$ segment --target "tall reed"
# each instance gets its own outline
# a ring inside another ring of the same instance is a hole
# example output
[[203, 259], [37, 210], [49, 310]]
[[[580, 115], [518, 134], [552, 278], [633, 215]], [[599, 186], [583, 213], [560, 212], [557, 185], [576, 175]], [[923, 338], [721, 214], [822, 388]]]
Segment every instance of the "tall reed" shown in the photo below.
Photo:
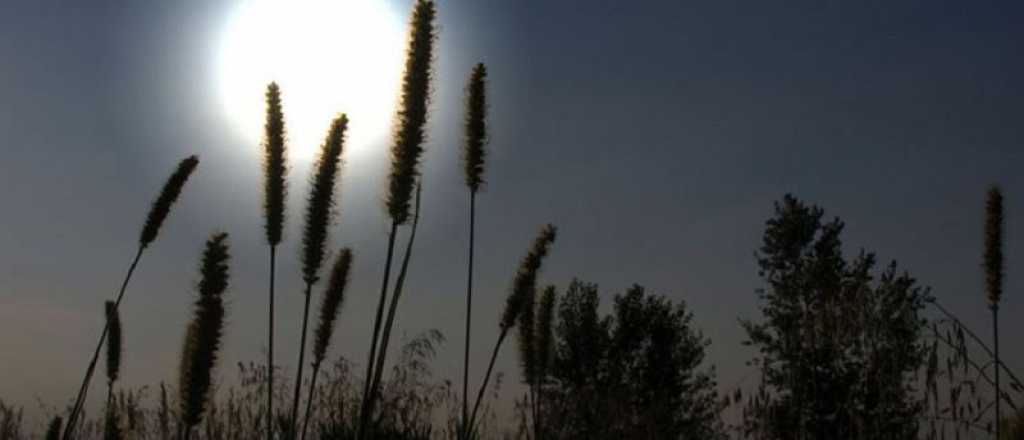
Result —
[[322, 298], [318, 325], [315, 331], [311, 380], [305, 413], [301, 438], [305, 439], [309, 423], [319, 369], [324, 359], [330, 342], [338, 312], [344, 300], [344, 292], [348, 282], [350, 269], [352, 261], [352, 251], [346, 247], [340, 253], [333, 267], [327, 287]]
[[486, 153], [483, 147], [487, 140], [486, 67], [480, 62], [473, 69], [467, 86], [466, 111], [464, 124], [465, 138], [463, 157], [466, 183], [469, 190], [470, 199], [468, 263], [467, 276], [466, 316], [462, 394], [462, 412], [460, 436], [465, 439], [468, 434], [465, 428], [468, 422], [468, 393], [469, 355], [471, 332], [474, 251], [475, 237], [475, 203], [476, 195], [482, 183]]
[[[199, 164], [197, 156], [193, 155], [182, 160], [165, 184], [157, 198], [153, 203], [140, 234], [138, 248], [120, 288], [114, 307], [118, 308], [123, 298], [128, 284], [145, 249], [157, 238], [159, 230], [169, 214], [171, 208], [178, 198], [186, 182]], [[63, 439], [68, 440], [72, 437], [85, 401], [91, 379], [94, 373], [96, 364], [108, 333], [109, 328], [105, 325], [87, 368], [73, 407], [66, 424]]]
[[391, 149], [391, 168], [385, 205], [392, 222], [379, 301], [375, 317], [360, 412], [360, 421], [356, 436], [362, 440], [373, 411], [374, 393], [372, 382], [385, 303], [397, 228], [408, 221], [413, 188], [418, 172], [418, 165], [423, 149], [430, 91], [431, 64], [434, 54], [435, 24], [436, 9], [433, 0], [417, 0], [412, 13], [406, 59], [401, 88], [399, 107], [397, 111], [394, 143]]
[[1000, 362], [998, 316], [999, 304], [1003, 289], [1003, 226], [1004, 219], [1003, 210], [1003, 196], [1000, 188], [996, 186], [991, 186], [987, 194], [985, 230], [985, 244], [984, 257], [985, 281], [987, 297], [992, 314], [992, 318], [994, 345], [994, 361], [996, 366], [994, 378], [996, 391], [995, 404], [995, 429], [996, 439], [1000, 438], [1000, 429], [1002, 424], [1001, 413], [1001, 406], [1002, 394], [1000, 384]]
[[268, 319], [267, 386], [267, 439], [271, 439], [273, 434], [274, 346], [274, 312], [276, 247], [281, 242], [283, 225], [285, 220], [286, 181], [285, 176], [287, 171], [285, 137], [285, 127], [279, 86], [272, 81], [267, 87], [265, 96], [266, 104], [266, 116], [264, 128], [263, 153], [264, 188], [264, 213], [266, 237], [270, 250]]
[[516, 324], [531, 296], [535, 295], [537, 278], [543, 262], [556, 238], [556, 229], [553, 225], [549, 224], [542, 228], [527, 254], [522, 260], [513, 282], [512, 290], [506, 300], [506, 304], [499, 323], [499, 335], [491, 356], [490, 361], [480, 388], [466, 429], [469, 437], [473, 435], [477, 413], [492, 372], [496, 358], [502, 344], [508, 333]]
[[312, 287], [319, 279], [318, 274], [325, 258], [329, 224], [334, 211], [335, 201], [334, 192], [340, 169], [340, 162], [348, 120], [347, 116], [343, 114], [333, 120], [315, 166], [316, 172], [312, 179], [305, 215], [305, 224], [302, 241], [303, 245], [301, 257], [305, 300], [295, 386], [290, 417], [289, 435], [294, 438], [297, 431], [298, 406], [300, 398], [309, 310]]
[[200, 266], [201, 279], [198, 285], [198, 297], [196, 301], [192, 320], [186, 330], [179, 370], [179, 408], [180, 426], [185, 440], [190, 438], [195, 427], [201, 422], [212, 386], [212, 373], [218, 358], [217, 353], [220, 347], [225, 313], [223, 295], [228, 286], [229, 278], [229, 258], [228, 233], [215, 233], [206, 243]]

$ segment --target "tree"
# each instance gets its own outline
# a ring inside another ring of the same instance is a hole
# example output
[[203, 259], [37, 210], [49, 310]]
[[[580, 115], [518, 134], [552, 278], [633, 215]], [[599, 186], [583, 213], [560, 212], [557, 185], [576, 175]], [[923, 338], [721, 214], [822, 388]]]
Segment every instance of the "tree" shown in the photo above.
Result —
[[642, 286], [635, 285], [624, 293], [615, 296], [613, 316], [600, 317], [597, 312], [599, 301], [596, 285], [574, 280], [560, 300], [555, 335], [555, 353], [550, 375], [544, 383], [545, 419], [560, 421], [546, 428], [548, 438], [710, 439], [721, 435], [718, 399], [713, 369], [702, 369], [706, 348], [710, 343], [692, 324], [692, 314], [682, 302], [675, 304], [664, 297], [647, 294]]
[[744, 429], [756, 438], [871, 439], [915, 439], [923, 406], [913, 382], [913, 375], [925, 362], [927, 351], [922, 339], [925, 322], [919, 315], [929, 293], [905, 272], [898, 272], [895, 261], [886, 267], [876, 281], [873, 273], [877, 262], [873, 254], [862, 250], [850, 261], [843, 257], [841, 235], [845, 224], [838, 218], [823, 223], [824, 210], [787, 195], [775, 205], [775, 216], [767, 221], [762, 245], [757, 255], [759, 274], [768, 286], [758, 290], [763, 321], [742, 321], [751, 345], [760, 352], [751, 363], [762, 371], [761, 391], [750, 399], [744, 413]]

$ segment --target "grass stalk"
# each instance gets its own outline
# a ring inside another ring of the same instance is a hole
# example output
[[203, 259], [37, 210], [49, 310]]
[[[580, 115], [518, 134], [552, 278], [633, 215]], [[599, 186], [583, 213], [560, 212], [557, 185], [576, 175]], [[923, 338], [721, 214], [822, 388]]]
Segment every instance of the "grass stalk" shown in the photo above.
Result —
[[468, 394], [469, 354], [471, 335], [474, 249], [475, 241], [475, 202], [477, 193], [483, 181], [485, 152], [484, 148], [487, 138], [486, 111], [486, 67], [482, 64], [477, 64], [472, 71], [467, 88], [465, 127], [465, 145], [463, 154], [466, 183], [470, 194], [469, 231], [465, 333], [462, 397], [462, 413], [460, 435], [463, 439], [468, 438]]
[[304, 311], [303, 315], [299, 354], [297, 366], [297, 375], [293, 395], [293, 402], [290, 414], [290, 420], [289, 439], [295, 439], [297, 431], [297, 423], [298, 409], [301, 393], [301, 388], [304, 365], [304, 359], [308, 320], [312, 283], [307, 283], [304, 297]]
[[273, 377], [274, 367], [273, 363], [274, 359], [274, 298], [276, 251], [276, 245], [270, 245], [269, 291], [268, 312], [268, 341], [267, 364], [267, 433], [268, 440], [272, 440], [273, 436], [273, 421], [274, 417], [273, 406], [273, 396], [274, 386]]
[[[157, 238], [159, 230], [169, 214], [170, 209], [179, 197], [182, 189], [189, 178], [199, 164], [198, 158], [193, 155], [182, 160], [164, 185], [159, 195], [152, 205], [140, 235], [139, 243], [136, 253], [122, 282], [115, 303], [115, 309], [119, 308], [125, 294], [127, 287], [144, 251]], [[96, 364], [110, 328], [105, 324], [85, 374], [64, 430], [63, 439], [68, 440], [72, 438], [87, 396], [88, 388], [95, 370]]]
[[544, 430], [543, 417], [544, 386], [549, 370], [552, 357], [554, 341], [553, 329], [554, 325], [554, 310], [556, 299], [556, 291], [554, 286], [548, 286], [542, 294], [538, 307], [536, 327], [537, 331], [536, 338], [536, 345], [537, 351], [535, 357], [537, 366], [535, 373], [535, 396], [536, 400], [534, 417], [535, 431], [535, 439], [539, 440]]
[[480, 387], [466, 428], [466, 440], [474, 438], [475, 426], [476, 417], [492, 373], [496, 358], [504, 341], [508, 334], [509, 328], [501, 327], [498, 338], [495, 344], [485, 373], [483, 382]]
[[200, 267], [201, 279], [198, 285], [198, 297], [195, 303], [192, 320], [186, 329], [179, 371], [179, 409], [180, 423], [185, 439], [190, 438], [193, 430], [202, 420], [212, 387], [212, 372], [218, 360], [218, 352], [220, 348], [225, 314], [223, 295], [228, 286], [229, 274], [228, 262], [230, 257], [226, 233], [216, 233], [210, 237], [205, 246]]
[[114, 403], [114, 384], [119, 376], [122, 352], [122, 328], [114, 301], [106, 301], [105, 306], [105, 312], [106, 324], [109, 329], [106, 355], [106, 370], [108, 381], [108, 392], [106, 402], [106, 414], [104, 432], [104, 440], [117, 440], [123, 437], [119, 424], [119, 420]]
[[469, 243], [467, 270], [467, 286], [464, 352], [462, 399], [462, 414], [460, 434], [462, 439], [465, 440], [469, 438], [468, 427], [469, 418], [468, 409], [468, 395], [469, 355], [471, 335], [472, 301], [473, 279], [473, 265], [475, 234], [475, 191], [471, 191], [470, 196]]
[[321, 364], [325, 358], [327, 349], [330, 342], [338, 312], [344, 300], [344, 292], [348, 281], [352, 258], [352, 251], [346, 247], [340, 253], [333, 267], [328, 285], [321, 302], [319, 321], [315, 334], [313, 353], [313, 362], [311, 380], [304, 419], [301, 438], [305, 439], [311, 415], [312, 404], [316, 388], [315, 386]]
[[399, 103], [395, 121], [394, 143], [391, 149], [391, 164], [388, 180], [388, 193], [384, 204], [392, 221], [381, 291], [374, 323], [361, 403], [357, 439], [364, 439], [369, 420], [372, 416], [374, 367], [377, 356], [380, 333], [393, 254], [394, 242], [398, 226], [405, 224], [409, 219], [413, 187], [419, 173], [418, 166], [425, 139], [424, 129], [427, 121], [430, 90], [431, 64], [434, 56], [435, 24], [436, 9], [433, 0], [417, 0], [413, 8]]
[[1000, 380], [1000, 355], [998, 317], [999, 305], [1003, 289], [1003, 200], [1002, 191], [996, 186], [992, 186], [988, 191], [986, 205], [985, 238], [985, 246], [983, 258], [985, 271], [985, 281], [987, 297], [992, 314], [992, 321], [994, 361], [996, 366], [994, 375], [995, 387], [995, 438], [999, 439], [1002, 422], [1001, 415], [1001, 406], [1002, 396]]
[[532, 305], [530, 298], [536, 290], [537, 277], [544, 259], [547, 255], [556, 237], [556, 228], [548, 223], [540, 232], [527, 254], [522, 260], [514, 278], [512, 290], [506, 300], [506, 304], [499, 322], [499, 335], [493, 350], [490, 361], [480, 388], [466, 428], [467, 437], [471, 437], [475, 429], [476, 417], [491, 374], [498, 352], [508, 333], [517, 323], [527, 305]]
[[536, 288], [528, 288], [523, 297], [520, 314], [516, 326], [518, 331], [517, 340], [517, 347], [519, 351], [520, 364], [523, 380], [527, 385], [527, 394], [529, 413], [534, 429], [536, 425], [536, 385], [537, 369], [536, 356], [537, 352], [536, 339], [537, 330], [536, 323]]
[[305, 440], [311, 415], [312, 403], [316, 388], [316, 383], [320, 367], [320, 363], [313, 363], [311, 374], [311, 381], [309, 386], [309, 390], [301, 434], [301, 439]]
[[386, 298], [387, 290], [393, 255], [395, 238], [398, 226], [397, 222], [392, 222], [391, 232], [390, 230], [385, 263], [384, 272], [379, 299], [374, 322], [374, 326], [370, 349], [367, 362], [367, 371], [364, 380], [364, 385], [360, 408], [359, 424], [356, 440], [364, 438], [365, 425], [370, 415], [369, 405], [368, 401], [370, 394], [371, 384], [374, 372], [373, 369], [375, 360], [377, 355], [377, 345]]
[[372, 416], [373, 403], [378, 393], [385, 363], [387, 351], [398, 303], [402, 293], [413, 246], [415, 240], [418, 222], [420, 214], [421, 184], [417, 186], [414, 212], [410, 234], [392, 295], [386, 320], [380, 340], [380, 346], [375, 364], [369, 399], [369, 412]]
[[296, 438], [298, 410], [301, 391], [310, 300], [313, 286], [319, 279], [318, 274], [325, 258], [329, 224], [335, 203], [334, 192], [340, 169], [340, 159], [344, 144], [344, 139], [348, 121], [347, 116], [342, 114], [333, 121], [327, 135], [316, 164], [316, 173], [313, 178], [305, 216], [305, 224], [303, 236], [302, 265], [302, 272], [305, 289], [304, 307], [299, 349], [295, 387], [290, 415], [289, 434], [291, 438]]
[[287, 171], [284, 118], [281, 101], [280, 88], [274, 81], [267, 85], [265, 96], [267, 110], [264, 128], [263, 155], [264, 179], [264, 208], [265, 230], [270, 251], [268, 318], [267, 387], [267, 439], [271, 440], [273, 435], [273, 418], [274, 332], [275, 266], [276, 258], [276, 247], [281, 242], [283, 226], [285, 219], [286, 180], [285, 176]]

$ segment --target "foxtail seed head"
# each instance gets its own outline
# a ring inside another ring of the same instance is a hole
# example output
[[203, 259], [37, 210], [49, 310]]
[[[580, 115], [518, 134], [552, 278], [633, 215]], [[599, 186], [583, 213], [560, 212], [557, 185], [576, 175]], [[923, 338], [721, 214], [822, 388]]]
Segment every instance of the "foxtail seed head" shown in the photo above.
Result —
[[199, 163], [197, 156], [193, 155], [181, 161], [176, 169], [166, 182], [156, 200], [153, 202], [140, 236], [140, 246], [144, 248], [153, 242], [157, 236], [160, 228], [168, 215], [172, 206], [178, 198], [184, 185]]
[[265, 97], [266, 101], [266, 118], [264, 128], [263, 152], [264, 182], [264, 200], [265, 230], [268, 242], [272, 246], [281, 242], [285, 214], [286, 184], [285, 176], [287, 171], [286, 159], [285, 126], [281, 101], [280, 88], [274, 81], [267, 86]]
[[486, 154], [484, 147], [487, 140], [487, 126], [486, 115], [487, 111], [486, 96], [486, 67], [481, 63], [473, 67], [467, 87], [466, 112], [464, 124], [465, 134], [465, 144], [463, 154], [466, 184], [474, 194], [483, 182], [483, 176]]
[[413, 189], [418, 172], [419, 159], [422, 153], [425, 136], [424, 130], [427, 119], [435, 32], [434, 23], [436, 12], [435, 3], [429, 0], [418, 0], [414, 6], [398, 110], [396, 120], [393, 146], [391, 150], [391, 168], [389, 176], [389, 187], [386, 202], [387, 211], [395, 224], [404, 224], [409, 217]]
[[115, 301], [106, 301], [105, 306], [105, 313], [108, 330], [107, 338], [106, 365], [107, 377], [110, 384], [116, 381], [119, 375], [123, 346], [122, 328], [117, 307]]
[[993, 185], [988, 191], [986, 206], [985, 239], [984, 265], [987, 296], [991, 305], [996, 306], [1000, 301], [1003, 289], [1003, 239], [1003, 224], [1004, 220], [1003, 209], [1003, 197], [1000, 188]]
[[315, 335], [313, 354], [315, 365], [319, 365], [324, 359], [330, 342], [338, 312], [344, 300], [344, 292], [347, 285], [352, 259], [352, 251], [348, 248], [344, 248], [337, 258], [331, 273], [329, 281], [321, 303], [319, 320]]
[[340, 159], [344, 144], [344, 139], [348, 121], [347, 116], [343, 114], [333, 120], [315, 166], [316, 172], [311, 183], [311, 190], [307, 202], [304, 233], [303, 232], [302, 269], [303, 279], [308, 285], [318, 281], [318, 273], [324, 260], [329, 225], [335, 203], [334, 191], [340, 168]]
[[537, 276], [544, 258], [548, 253], [556, 237], [556, 228], [549, 224], [543, 227], [528, 253], [522, 260], [513, 282], [512, 292], [507, 298], [500, 325], [504, 330], [514, 327], [518, 318], [530, 296], [535, 293]]
[[213, 235], [207, 242], [203, 255], [200, 269], [201, 279], [198, 285], [198, 294], [192, 320], [187, 328], [179, 373], [179, 400], [181, 420], [189, 430], [201, 422], [211, 388], [212, 373], [218, 358], [217, 353], [220, 347], [225, 313], [222, 296], [228, 285], [229, 274], [228, 270], [229, 252], [226, 232]]

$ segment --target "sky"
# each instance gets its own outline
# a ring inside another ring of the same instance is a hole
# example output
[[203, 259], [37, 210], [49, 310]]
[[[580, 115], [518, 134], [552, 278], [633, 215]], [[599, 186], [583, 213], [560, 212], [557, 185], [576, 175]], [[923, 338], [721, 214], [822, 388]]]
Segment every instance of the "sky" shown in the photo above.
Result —
[[[397, 319], [398, 337], [437, 328], [449, 338], [432, 367], [440, 377], [461, 378], [468, 201], [459, 162], [464, 79], [477, 61], [488, 65], [491, 138], [485, 188], [478, 198], [472, 375], [478, 379], [497, 333], [496, 323], [519, 258], [544, 222], [559, 226], [558, 240], [541, 278], [564, 288], [574, 276], [599, 284], [606, 311], [613, 295], [636, 283], [688, 305], [711, 344], [707, 354], [723, 391], [753, 384], [739, 318], [757, 318], [755, 250], [774, 201], [790, 192], [846, 221], [846, 251], [873, 250], [882, 261], [896, 260], [973, 329], [988, 326], [980, 266], [984, 192], [998, 182], [1007, 194], [1007, 284], [1002, 309], [1005, 335], [1024, 332], [1024, 282], [1016, 269], [1024, 258], [1024, 176], [1024, 110], [1023, 3], [1011, 1], [692, 1], [680, 2], [444, 0], [440, 2], [434, 88], [423, 167], [424, 205], [407, 288]], [[198, 153], [202, 164], [136, 273], [120, 311], [125, 331], [124, 383], [135, 386], [173, 380], [203, 241], [214, 230], [230, 232], [233, 252], [228, 324], [219, 378], [229, 380], [237, 363], [264, 359], [267, 249], [262, 231], [259, 145], [239, 131], [217, 96], [218, 43], [236, 2], [191, 0], [178, 2], [6, 2], [0, 15], [0, 207], [0, 398], [39, 414], [72, 399], [102, 324], [102, 303], [113, 296], [132, 255], [147, 208], [177, 160]], [[354, 272], [331, 352], [364, 363], [389, 228], [383, 205], [388, 138], [381, 135], [345, 164], [331, 248], [350, 246], [355, 252]], [[293, 371], [302, 300], [298, 250], [309, 162], [292, 161], [285, 243], [279, 252], [277, 362]], [[509, 345], [499, 357], [498, 369], [515, 376], [515, 352]], [[1024, 352], [1004, 345], [1006, 363], [1024, 369]], [[409, 0], [386, 2], [401, 23], [408, 16]]]

